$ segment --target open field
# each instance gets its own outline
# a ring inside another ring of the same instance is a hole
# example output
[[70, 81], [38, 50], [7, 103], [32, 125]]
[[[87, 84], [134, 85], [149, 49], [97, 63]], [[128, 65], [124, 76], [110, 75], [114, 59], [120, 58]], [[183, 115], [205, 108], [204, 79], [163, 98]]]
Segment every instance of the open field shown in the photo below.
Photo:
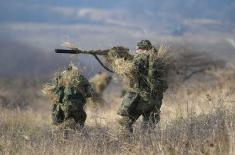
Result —
[[[187, 67], [178, 71], [174, 78], [175, 80], [165, 94], [161, 111], [161, 121], [155, 130], [148, 133], [143, 132], [140, 127], [140, 121], [136, 122], [134, 134], [128, 137], [121, 134], [117, 121], [118, 117], [116, 112], [121, 99], [116, 92], [119, 90], [114, 83], [105, 94], [105, 98], [107, 102], [106, 107], [99, 109], [90, 108], [88, 104], [86, 109], [88, 116], [85, 128], [78, 132], [69, 131], [67, 139], [63, 138], [63, 132], [50, 125], [50, 103], [40, 92], [42, 80], [1, 80], [0, 101], [2, 106], [0, 116], [0, 154], [99, 154], [198, 154], [235, 154], [235, 69], [234, 64], [226, 63], [221, 67], [210, 67], [203, 70], [198, 70], [191, 76], [190, 72], [182, 76], [181, 72], [186, 73]], [[10, 102], [12, 106], [7, 106]]]
[[[70, 0], [0, 0], [0, 155], [235, 155], [235, 0]], [[133, 93], [128, 93], [129, 97], [124, 98], [126, 103], [133, 102], [129, 109], [137, 110], [142, 108], [148, 111], [133, 124], [133, 133], [129, 133], [119, 124], [125, 124], [127, 119], [118, 117], [117, 112], [121, 113], [120, 106], [128, 107], [122, 104], [125, 93], [129, 90], [138, 92], [138, 96]], [[65, 105], [54, 105], [55, 99], [60, 102], [81, 99], [79, 103], [83, 104], [85, 100], [80, 98], [90, 95], [94, 98], [88, 98], [84, 107], [87, 117], [83, 129], [71, 119], [57, 126], [52, 124], [53, 120], [57, 122], [63, 121], [67, 114], [60, 111], [68, 111], [68, 115], [85, 117], [81, 107], [73, 104]], [[149, 115], [151, 121], [158, 122], [155, 129], [147, 128], [153, 122], [147, 121]], [[86, 86], [84, 77], [88, 79], [94, 91]], [[153, 101], [157, 104], [153, 115], [150, 111]], [[70, 64], [75, 66], [72, 71], [66, 70]], [[134, 55], [140, 53], [149, 53], [158, 52], [150, 55]], [[157, 100], [163, 97], [161, 109]], [[68, 126], [77, 130], [61, 129]], [[78, 77], [77, 72], [81, 73], [83, 77]], [[74, 83], [81, 85], [73, 87]]]

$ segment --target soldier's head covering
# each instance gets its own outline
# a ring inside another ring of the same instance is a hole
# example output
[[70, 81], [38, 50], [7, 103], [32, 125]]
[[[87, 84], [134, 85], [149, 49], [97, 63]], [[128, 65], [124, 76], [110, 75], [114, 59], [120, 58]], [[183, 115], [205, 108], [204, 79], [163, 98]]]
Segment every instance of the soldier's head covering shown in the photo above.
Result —
[[67, 68], [68, 71], [71, 71], [74, 67], [71, 63]]
[[150, 50], [152, 47], [152, 45], [150, 41], [148, 40], [141, 40], [141, 41], [137, 43], [137, 48], [143, 50]]

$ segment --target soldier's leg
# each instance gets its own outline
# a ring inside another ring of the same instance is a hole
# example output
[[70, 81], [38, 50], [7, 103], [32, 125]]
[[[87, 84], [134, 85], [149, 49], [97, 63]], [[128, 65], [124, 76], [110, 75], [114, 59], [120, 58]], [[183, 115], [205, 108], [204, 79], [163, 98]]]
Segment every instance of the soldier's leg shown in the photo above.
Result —
[[70, 111], [70, 118], [73, 118], [77, 124], [77, 127], [83, 127], [87, 116], [85, 111], [84, 110], [83, 106], [84, 104], [78, 102], [74, 102], [73, 104], [72, 102], [72, 107]]
[[77, 124], [74, 118], [70, 117], [72, 118], [68, 118], [63, 121], [59, 126], [58, 124], [58, 129], [62, 132], [63, 136], [63, 138], [68, 139], [70, 134], [74, 133], [74, 130], [78, 129], [77, 128]]
[[143, 129], [154, 129], [156, 125], [160, 120], [160, 109], [157, 108], [159, 107], [155, 107], [154, 109], [143, 114], [142, 113], [143, 119], [143, 123], [142, 125]]
[[129, 116], [121, 116], [120, 120], [119, 118], [119, 123], [122, 127], [123, 129], [131, 133], [133, 133], [133, 125], [139, 117], [141, 115], [139, 114], [133, 114]]
[[64, 118], [65, 120], [71, 118], [73, 110], [74, 110], [74, 107], [72, 103], [70, 102], [67, 102], [63, 103], [63, 105], [61, 107], [64, 113]]
[[57, 103], [55, 104], [53, 104], [52, 108], [52, 112], [51, 116], [52, 120], [52, 124], [57, 125], [63, 122], [64, 120], [64, 113], [61, 108], [59, 104]]
[[139, 97], [137, 93], [133, 92], [127, 92], [122, 101], [122, 103], [118, 110], [117, 114], [121, 116], [121, 120], [120, 118], [119, 123], [124, 129], [124, 130], [128, 130], [129, 132], [133, 132], [133, 128], [132, 126], [135, 121], [139, 118], [140, 114], [135, 110], [137, 105], [139, 101]]
[[83, 109], [84, 108], [81, 108], [79, 104], [74, 102], [65, 102], [67, 103], [63, 105], [64, 114], [65, 118], [64, 120], [63, 127], [66, 128], [76, 129], [78, 124], [76, 123], [79, 123], [79, 125], [83, 126], [86, 118], [86, 114], [83, 113], [85, 113]]
[[87, 115], [83, 108], [84, 107], [80, 107], [78, 111], [77, 112], [76, 119], [80, 126], [81, 127], [83, 127], [85, 123], [85, 121], [87, 117]]
[[71, 130], [69, 129], [75, 130], [77, 125], [77, 124], [74, 118], [71, 117], [66, 119], [62, 122], [64, 123], [62, 123], [58, 126], [60, 129], [67, 130]]

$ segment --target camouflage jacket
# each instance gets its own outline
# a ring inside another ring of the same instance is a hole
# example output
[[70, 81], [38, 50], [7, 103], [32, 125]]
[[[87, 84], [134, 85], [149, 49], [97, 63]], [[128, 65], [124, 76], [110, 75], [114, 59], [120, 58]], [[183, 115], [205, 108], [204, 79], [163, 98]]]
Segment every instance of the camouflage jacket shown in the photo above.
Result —
[[144, 96], [153, 97], [157, 95], [158, 95], [162, 96], [163, 92], [168, 88], [166, 79], [167, 73], [166, 67], [165, 69], [164, 66], [159, 65], [161, 60], [162, 59], [157, 59], [157, 57], [153, 54], [146, 54], [142, 53], [140, 54], [135, 55], [132, 61], [133, 65], [132, 73], [133, 78], [130, 82], [129, 86], [132, 90], [141, 94]]
[[[115, 66], [119, 66], [114, 62], [119, 59], [123, 59], [123, 63], [127, 62], [126, 68], [128, 68], [127, 71], [124, 67], [123, 69], [123, 73], [118, 73], [118, 74], [126, 76], [124, 78], [128, 81], [129, 85], [127, 89], [127, 90], [139, 93], [145, 96], [149, 97], [159, 95], [157, 96], [162, 96], [163, 92], [168, 88], [166, 77], [167, 79], [167, 69], [164, 60], [158, 57], [157, 50], [156, 48], [153, 48], [148, 51], [147, 51], [134, 55], [129, 54], [128, 51], [123, 50], [121, 47], [116, 47], [111, 49], [106, 57], [107, 62], [112, 66], [117, 67]], [[118, 71], [114, 69], [115, 73], [116, 72]], [[130, 68], [129, 70], [129, 66], [131, 66]]]
[[92, 89], [90, 84], [88, 80], [83, 76], [82, 75], [78, 75], [73, 78], [73, 80], [78, 81], [79, 81], [78, 84], [74, 83], [76, 84], [65, 85], [60, 82], [60, 78], [56, 78], [55, 84], [55, 88], [54, 91], [57, 97], [57, 102], [60, 103], [71, 101], [76, 101], [76, 100], [81, 102], [84, 103], [86, 102], [86, 98], [91, 97], [93, 93], [93, 89]]

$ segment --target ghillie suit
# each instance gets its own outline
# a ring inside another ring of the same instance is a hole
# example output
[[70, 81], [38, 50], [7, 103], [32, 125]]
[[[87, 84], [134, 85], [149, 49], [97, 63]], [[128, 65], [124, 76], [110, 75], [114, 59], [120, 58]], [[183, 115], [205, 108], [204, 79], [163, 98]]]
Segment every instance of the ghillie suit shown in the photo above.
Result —
[[142, 115], [143, 117], [143, 128], [154, 128], [160, 119], [160, 109], [162, 104], [163, 94], [168, 87], [167, 82], [167, 63], [168, 61], [166, 56], [164, 53], [165, 49], [166, 48], [162, 47], [158, 50], [152, 46], [150, 42], [146, 40], [139, 42], [138, 45], [137, 53], [131, 60], [116, 59], [113, 67], [116, 73], [121, 75], [129, 81], [129, 88], [124, 96], [122, 103], [118, 111], [118, 115], [121, 115], [122, 117], [119, 122], [123, 127], [127, 129], [131, 132], [133, 132], [132, 124]]
[[110, 83], [112, 79], [112, 77], [103, 72], [104, 73], [99, 73], [97, 74], [89, 80], [93, 87], [95, 91], [98, 95], [102, 96], [104, 91]]
[[89, 80], [94, 91], [93, 97], [88, 100], [88, 104], [89, 104], [95, 107], [99, 106], [103, 106], [105, 103], [104, 99], [103, 98], [103, 93], [106, 88], [107, 88], [110, 83], [112, 79], [112, 76], [111, 76], [104, 72], [97, 74]]
[[[55, 49], [56, 53], [83, 54], [90, 54], [94, 56], [106, 70], [116, 73], [129, 81], [129, 87], [124, 96], [121, 106], [118, 111], [118, 115], [122, 116], [120, 123], [127, 129], [131, 132], [133, 131], [132, 126], [135, 121], [142, 115], [143, 117], [143, 127], [149, 127], [154, 128], [160, 119], [160, 109], [162, 102], [163, 94], [168, 87], [167, 82], [168, 60], [166, 53], [166, 49], [163, 45], [158, 49], [151, 45], [150, 41], [146, 40], [143, 40], [137, 44], [138, 48], [135, 55], [128, 54], [129, 49], [121, 46], [109, 49], [103, 50], [96, 50], [84, 51], [79, 49], [75, 47], [67, 46], [71, 50]], [[104, 57], [109, 65], [112, 67], [112, 71], [107, 67], [103, 65], [97, 57], [98, 54]]]
[[62, 128], [66, 128], [75, 129], [78, 127], [83, 127], [86, 119], [86, 113], [83, 108], [86, 102], [86, 99], [92, 96], [93, 91], [90, 84], [86, 78], [80, 74], [79, 70], [74, 66], [69, 66], [66, 70], [56, 76], [50, 84], [46, 84], [44, 87], [44, 92], [55, 102], [52, 106], [52, 124], [57, 125]]

